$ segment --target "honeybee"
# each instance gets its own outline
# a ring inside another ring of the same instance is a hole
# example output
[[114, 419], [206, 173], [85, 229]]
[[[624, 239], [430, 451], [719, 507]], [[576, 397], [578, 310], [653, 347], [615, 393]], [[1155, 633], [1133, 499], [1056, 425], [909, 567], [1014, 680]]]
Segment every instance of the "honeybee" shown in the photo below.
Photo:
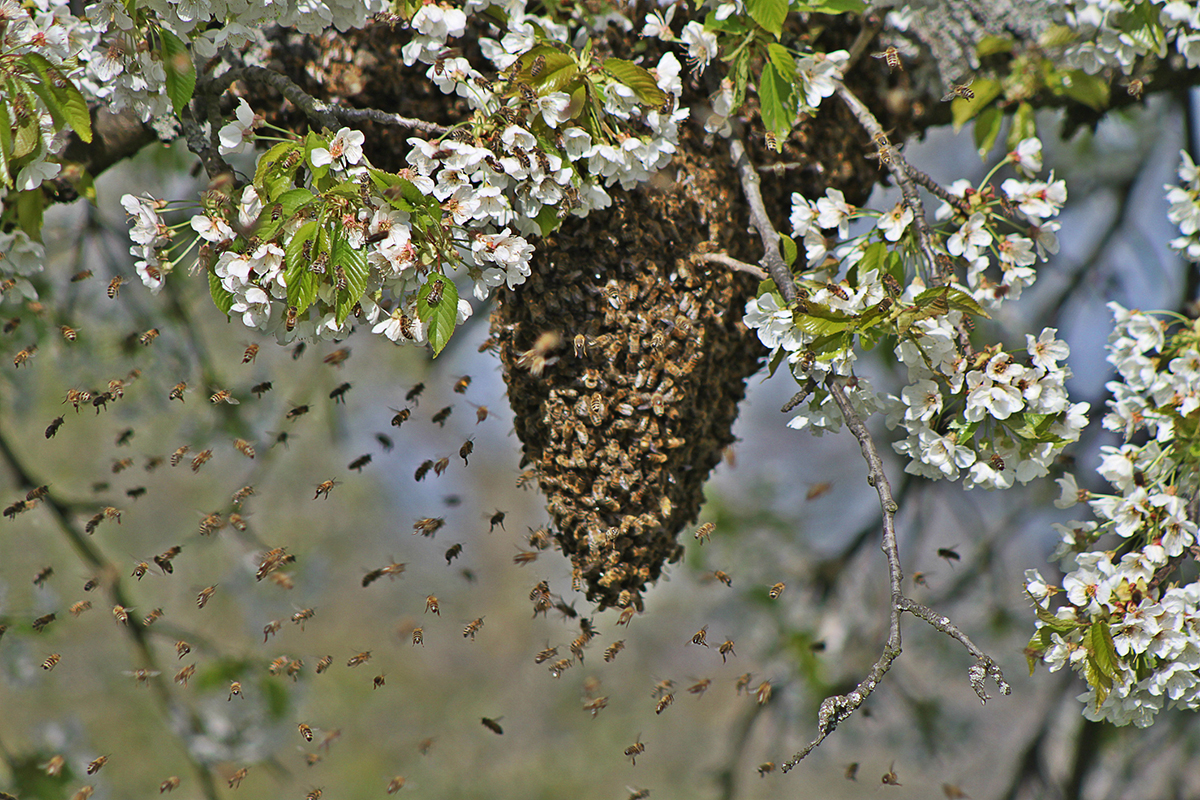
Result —
[[275, 634], [282, 629], [283, 624], [281, 620], [272, 620], [265, 625], [263, 629], [264, 637], [264, 643], [266, 643], [271, 635]]
[[561, 336], [557, 332], [547, 331], [540, 334], [530, 349], [521, 353], [516, 361], [516, 365], [527, 370], [535, 377], [541, 377], [545, 369], [550, 363], [548, 359], [550, 355], [561, 343]]
[[420, 464], [414, 474], [414, 478], [417, 482], [423, 480], [434, 465], [434, 461], [430, 458]]
[[446, 550], [445, 555], [446, 561], [449, 566], [453, 559], [461, 555], [463, 547], [462, 547], [461, 543], [456, 543]]
[[722, 657], [723, 663], [725, 663], [728, 655], [736, 656], [734, 649], [734, 641], [730, 639], [727, 639], [719, 646], [718, 651]]
[[32, 626], [33, 630], [40, 633], [52, 622], [56, 619], [56, 613], [50, 613], [37, 618], [33, 621]]
[[238, 452], [251, 459], [254, 459], [256, 455], [255, 449], [251, 443], [246, 440], [238, 438], [234, 440], [234, 447]]
[[285, 315], [285, 328], [287, 332], [293, 331], [297, 324], [298, 320], [298, 314], [296, 306], [288, 306]]
[[175, 647], [178, 659], [181, 659], [190, 653], [191, 649], [189, 643], [183, 640], [179, 640], [175, 642]]
[[465, 394], [472, 381], [471, 377], [468, 375], [464, 375], [456, 381], [453, 387], [453, 392], [460, 394]]
[[484, 421], [488, 418], [489, 412], [487, 406], [480, 405], [482, 406], [476, 406], [477, 414], [477, 425]]
[[434, 307], [438, 305], [443, 297], [444, 287], [444, 281], [440, 279], [430, 282], [430, 286], [429, 291], [426, 297], [426, 301], [429, 306]]
[[373, 688], [376, 689], [383, 687], [385, 684], [385, 674], [381, 673], [373, 678]]
[[135, 567], [134, 571], [130, 575], [139, 580], [146, 574], [149, 569], [149, 564], [146, 562], [139, 562]]
[[776, 766], [774, 762], [767, 761], [758, 766], [757, 770], [761, 778], [766, 776], [765, 775], [774, 771]]
[[124, 282], [124, 278], [120, 276], [115, 276], [109, 283], [106, 292], [109, 299], [115, 299], [119, 294], [120, 287]]
[[392, 778], [387, 787], [386, 794], [394, 794], [400, 790], [406, 784], [406, 778], [402, 776], [396, 776]]
[[872, 53], [872, 57], [878, 59], [884, 59], [890, 71], [903, 71], [903, 67], [899, 55], [897, 48], [893, 46], [889, 46], [884, 51], [876, 53]]
[[759, 705], [765, 705], [770, 699], [772, 695], [772, 686], [769, 680], [761, 683], [756, 691], [756, 700]]
[[444, 518], [420, 518], [414, 524], [414, 535], [422, 535], [428, 537], [433, 537], [445, 524]]
[[92, 605], [90, 601], [85, 600], [83, 601], [79, 601], [71, 605], [69, 611], [73, 617], [78, 617], [83, 613], [91, 609]]
[[434, 613], [440, 617], [440, 610], [437, 597], [433, 595], [429, 595], [426, 600], [425, 613]]
[[299, 723], [298, 727], [298, 731], [306, 741], [311, 742], [313, 738], [313, 732], [310, 726], [304, 723]]
[[63, 324], [60, 328], [61, 333], [64, 339], [69, 342], [74, 342], [77, 338], [77, 330]]
[[355, 667], [365, 663], [371, 659], [371, 651], [364, 651], [350, 658], [347, 662], [347, 667]]
[[527, 551], [519, 550], [517, 554], [513, 556], [513, 563], [519, 566], [524, 566], [537, 560], [539, 553], [535, 551]]
[[223, 402], [231, 405], [235, 405], [239, 404], [239, 401], [232, 397], [231, 391], [222, 389], [217, 391], [210, 396], [210, 402], [213, 404], [217, 404]]
[[691, 639], [691, 643], [708, 647], [706, 640], [707, 624], [695, 634]]
[[142, 345], [147, 346], [153, 343], [154, 340], [161, 334], [157, 328], [151, 328], [145, 332], [139, 337], [139, 341]]
[[44, 584], [47, 579], [53, 575], [53, 567], [47, 566], [36, 574], [32, 584], [39, 587]]
[[937, 556], [945, 560], [952, 566], [954, 561], [961, 561], [961, 555], [952, 547], [950, 548], [938, 548], [937, 552]]
[[248, 774], [248, 767], [242, 767], [233, 774], [228, 781], [229, 788], [238, 788], [240, 784]]
[[88, 800], [94, 793], [94, 787], [90, 785], [83, 785], [73, 796], [73, 800]]
[[966, 100], [974, 99], [975, 93], [969, 88], [973, 82], [973, 77], [964, 84], [952, 84], [950, 89], [942, 98], [942, 102], [950, 101], [955, 98], [960, 98]]
[[720, 582], [728, 587], [732, 587], [732, 579], [728, 574], [720, 570], [716, 570], [711, 573], [711, 579], [716, 580]]
[[330, 491], [340, 482], [330, 479], [319, 484], [314, 495], [314, 500], [324, 495], [327, 500]]
[[198, 472], [201, 467], [212, 457], [212, 449], [206, 449], [197, 455], [192, 461], [191, 467], [193, 472]]
[[195, 667], [192, 663], [183, 667], [174, 677], [174, 681], [184, 686], [186, 686], [191, 677], [193, 677], [195, 673]]
[[44, 660], [42, 664], [42, 668], [47, 671], [52, 670], [59, 662], [61, 658], [60, 654], [53, 653]]
[[715, 528], [715, 523], [707, 522], [700, 526], [695, 533], [695, 538], [702, 543], [706, 540], [711, 541], [711, 535]]
[[636, 766], [636, 757], [645, 752], [645, 743], [640, 742], [640, 733], [634, 744], [633, 744], [624, 749], [624, 755], [631, 758], [631, 762]]
[[500, 718], [494, 719], [483, 717], [480, 722], [487, 728], [498, 735], [503, 735], [503, 729], [497, 721]]
[[537, 79], [544, 70], [546, 62], [546, 59], [544, 55], [539, 55], [534, 58], [529, 67], [530, 76]]
[[635, 609], [631, 606], [630, 606], [623, 609], [618, 619], [617, 625], [621, 625], [628, 626], [635, 613]]
[[104, 755], [98, 757], [89, 763], [86, 769], [86, 773], [90, 775], [94, 774], [100, 770], [107, 762], [108, 756]]
[[412, 634], [412, 646], [421, 645], [423, 646], [423, 627], [418, 626], [413, 629]]
[[178, 776], [172, 776], [160, 783], [160, 794], [173, 790], [179, 787], [181, 780]]
[[434, 424], [438, 424], [444, 428], [445, 422], [452, 412], [452, 407], [449, 406], [442, 409], [433, 416], [431, 420]]
[[198, 593], [197, 600], [197, 607], [201, 609], [205, 607], [208, 602], [215, 592], [216, 588], [216, 585], [212, 585], [202, 590]]
[[332, 655], [326, 655], [319, 660], [316, 667], [316, 674], [321, 674], [328, 669], [332, 662]]
[[[650, 789], [636, 789], [626, 786], [630, 793], [627, 800], [644, 800], [650, 796]], [[668, 99], [673, 101], [673, 95], [669, 95]]]
[[658, 700], [656, 704], [656, 715], [660, 714], [673, 703], [674, 697], [673, 693], [667, 693]]
[[605, 697], [598, 697], [588, 701], [583, 704], [583, 709], [590, 712], [594, 718], [598, 715], [599, 711], [607, 706], [608, 697], [604, 696]]
[[162, 673], [156, 670], [139, 669], [131, 671], [124, 672], [135, 679], [135, 685], [139, 685], [147, 684], [150, 678], [157, 676]]
[[118, 474], [128, 468], [131, 467], [133, 462], [131, 458], [124, 458], [113, 462], [112, 471], [114, 474]]
[[52, 421], [45, 431], [45, 438], [49, 439], [54, 437], [64, 422], [64, 416], [59, 416]]
[[612, 662], [618, 653], [624, 649], [625, 641], [622, 639], [615, 642], [604, 650], [604, 660], [607, 662]]
[[74, 283], [89, 279], [93, 276], [93, 271], [90, 269], [84, 269], [72, 275], [70, 282]]
[[227, 699], [231, 701], [233, 696], [245, 697], [242, 694], [242, 687], [239, 681], [234, 680], [230, 682], [230, 692]]
[[267, 381], [256, 384], [251, 388], [251, 392], [259, 398], [268, 391], [272, 390], [272, 382]]
[[446, 470], [449, 464], [449, 457], [444, 457], [439, 459], [434, 463], [433, 468], [435, 475], [440, 477]]
[[484, 619], [481, 617], [472, 621], [465, 626], [463, 630], [463, 638], [469, 638], [474, 641], [477, 633], [482, 627], [484, 623]]
[[37, 352], [37, 345], [34, 344], [18, 352], [14, 358], [14, 366], [18, 368], [23, 364], [27, 363], [30, 358]]
[[323, 793], [322, 789], [318, 788], [314, 788], [306, 794], [305, 800], [319, 800]]
[[291, 618], [292, 622], [300, 625], [302, 631], [303, 631], [305, 622], [315, 616], [315, 610], [310, 608], [298, 611], [293, 614]]

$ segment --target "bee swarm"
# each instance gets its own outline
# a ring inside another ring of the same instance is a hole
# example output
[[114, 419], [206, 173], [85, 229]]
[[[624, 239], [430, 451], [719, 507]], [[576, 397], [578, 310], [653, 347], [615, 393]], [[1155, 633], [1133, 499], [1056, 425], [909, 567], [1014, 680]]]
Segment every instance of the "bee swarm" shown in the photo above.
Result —
[[746, 210], [736, 195], [737, 179], [719, 152], [699, 153], [690, 145], [675, 159], [679, 180], [665, 188], [626, 192], [613, 188], [613, 207], [582, 220], [572, 217], [538, 246], [529, 281], [515, 290], [501, 291], [492, 321], [492, 337], [498, 345], [525, 462], [533, 465], [557, 529], [554, 536], [573, 562], [575, 579], [599, 607], [643, 607], [642, 589], [660, 576], [664, 563], [679, 561], [683, 551], [676, 534], [697, 517], [705, 479], [733, 438], [731, 431], [747, 378], [757, 370], [765, 351], [741, 323], [746, 301], [754, 296], [755, 279], [697, 259], [698, 255], [719, 250], [747, 260]]

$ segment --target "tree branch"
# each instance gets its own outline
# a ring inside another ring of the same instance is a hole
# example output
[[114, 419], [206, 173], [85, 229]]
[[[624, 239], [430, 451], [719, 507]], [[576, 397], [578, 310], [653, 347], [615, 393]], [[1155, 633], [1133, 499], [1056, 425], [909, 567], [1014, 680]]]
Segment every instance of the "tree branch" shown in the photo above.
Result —
[[698, 256], [698, 260], [722, 265], [736, 271], [747, 273], [761, 280], [765, 280], [769, 277], [767, 272], [757, 265], [752, 264], [738, 260], [724, 253], [709, 253]]
[[742, 125], [734, 121], [734, 135], [729, 138], [730, 152], [734, 165], [738, 172], [744, 194], [750, 207], [752, 225], [758, 232], [763, 245], [766, 271], [774, 281], [786, 304], [797, 300], [797, 293], [789, 267], [784, 262], [779, 249], [779, 235], [775, 230], [765, 207], [760, 188], [760, 178], [749, 158], [741, 137]]

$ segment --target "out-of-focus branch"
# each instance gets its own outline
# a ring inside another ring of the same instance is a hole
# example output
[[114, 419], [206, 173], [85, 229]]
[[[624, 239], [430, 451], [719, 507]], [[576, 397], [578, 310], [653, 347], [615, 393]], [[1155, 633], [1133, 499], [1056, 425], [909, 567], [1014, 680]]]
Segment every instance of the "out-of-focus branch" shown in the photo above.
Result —
[[698, 260], [702, 261], [719, 264], [727, 267], [733, 270], [743, 272], [752, 275], [760, 280], [764, 280], [769, 277], [767, 272], [757, 265], [741, 261], [723, 253], [709, 253], [698, 256]]
[[[102, 585], [106, 586], [113, 604], [127, 607], [131, 605], [122, 585], [118, 572], [89, 537], [73, 521], [66, 503], [49, 490], [42, 498], [56, 524], [84, 562], [103, 575]], [[153, 690], [164, 716], [170, 725], [187, 724], [194, 734], [202, 733], [203, 728], [200, 719], [191, 711], [185, 708], [172, 696], [169, 685], [159, 669], [145, 626], [131, 615], [124, 626], [148, 674], [146, 680]], [[15, 475], [18, 484], [32, 488], [40, 485], [16, 455], [5, 436], [0, 431], [0, 455]], [[184, 750], [200, 784], [203, 795], [210, 800], [217, 800], [218, 794], [215, 782], [208, 766], [193, 758], [190, 749], [185, 746]]]
[[59, 175], [45, 184], [48, 199], [58, 202], [71, 202], [79, 197], [76, 186], [86, 172], [94, 178], [118, 162], [135, 154], [144, 147], [160, 140], [158, 135], [150, 125], [141, 121], [130, 107], [115, 113], [100, 105], [91, 109], [92, 142], [86, 143], [73, 132], [61, 156], [63, 168]]

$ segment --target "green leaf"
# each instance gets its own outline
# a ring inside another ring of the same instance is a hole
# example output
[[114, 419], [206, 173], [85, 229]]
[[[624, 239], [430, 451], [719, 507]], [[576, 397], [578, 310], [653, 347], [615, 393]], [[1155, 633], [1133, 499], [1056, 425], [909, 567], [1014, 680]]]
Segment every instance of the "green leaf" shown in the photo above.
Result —
[[1038, 40], [1039, 47], [1046, 49], [1060, 47], [1070, 43], [1076, 39], [1078, 34], [1075, 30], [1070, 27], [1063, 25], [1052, 25], [1039, 35]]
[[1042, 660], [1041, 655], [1048, 649], [1048, 645], [1044, 641], [1039, 630], [1030, 640], [1024, 651], [1031, 676], [1033, 675], [1036, 667]]
[[765, 128], [776, 135], [778, 140], [786, 139], [796, 112], [788, 107], [792, 89], [790, 82], [781, 76], [773, 64], [768, 63], [764, 65], [759, 87], [760, 111]]
[[1109, 100], [1109, 84], [1105, 79], [1099, 76], [1094, 76], [1080, 70], [1070, 70], [1062, 78], [1063, 92], [1070, 98], [1095, 110], [1102, 110], [1107, 107]]
[[[815, 337], [825, 337], [846, 331], [854, 322], [853, 318], [842, 315], [843, 319], [829, 318], [824, 315], [818, 316], [808, 313], [797, 313], [796, 318], [796, 326], [801, 330]], [[828, 309], [824, 310], [831, 315], [838, 314]], [[809, 304], [810, 309], [814, 308], [814, 304]]]
[[1037, 617], [1044, 625], [1044, 627], [1050, 629], [1053, 633], [1066, 634], [1074, 631], [1081, 627], [1079, 623], [1073, 620], [1059, 618], [1049, 610], [1040, 606], [1035, 606], [1035, 612]]
[[782, 26], [788, 12], [788, 0], [746, 0], [745, 7], [747, 12], [755, 22], [764, 29], [773, 34], [778, 38], [782, 30]]
[[[264, 187], [268, 175], [281, 169], [280, 165], [290, 154], [301, 146], [298, 142], [290, 141], [284, 141], [273, 146], [259, 158], [254, 179], [254, 184], [259, 187]], [[264, 191], [259, 191], [260, 195], [267, 199], [268, 194]], [[278, 197], [271, 197], [271, 202], [275, 201]]]
[[950, 309], [960, 311], [964, 313], [988, 319], [992, 317], [969, 295], [962, 291], [957, 289], [951, 289], [945, 292]]
[[603, 69], [611, 76], [634, 91], [640, 102], [647, 106], [654, 107], [662, 106], [668, 95], [659, 88], [655, 79], [645, 68], [625, 59], [609, 58], [603, 62]]
[[790, 267], [794, 264], [798, 255], [798, 247], [795, 241], [792, 237], [785, 235], [781, 235], [780, 240], [782, 251], [782, 256], [786, 265]]
[[723, 20], [717, 20], [715, 11], [709, 11], [704, 21], [704, 28], [709, 31], [730, 33], [735, 36], [739, 36], [749, 31], [750, 27], [743, 21], [745, 19], [740, 15], [731, 15]]
[[743, 49], [733, 65], [734, 85], [733, 99], [730, 113], [736, 112], [744, 102], [746, 89], [748, 84], [750, 53], [749, 49]]
[[1117, 675], [1119, 658], [1114, 645], [1110, 628], [1107, 621], [1101, 619], [1093, 623], [1090, 634], [1090, 649], [1098, 671], [1106, 677], [1110, 679]]
[[310, 131], [307, 135], [304, 142], [304, 161], [311, 173], [314, 184], [329, 172], [330, 164], [326, 164], [319, 167], [313, 166], [311, 156], [313, 151], [317, 149], [328, 149], [329, 143], [326, 138], [314, 132]]
[[59, 103], [63, 115], [70, 126], [84, 142], [90, 143], [92, 139], [90, 112], [88, 105], [80, 91], [66, 77], [61, 78], [65, 85], [55, 88], [54, 92]]
[[412, 212], [418, 208], [428, 206], [429, 199], [411, 182], [397, 175], [373, 168], [369, 168], [369, 173], [372, 181], [383, 197], [397, 210]]
[[788, 353], [783, 348], [779, 348], [777, 352], [772, 357], [769, 366], [769, 377], [773, 377], [776, 371]]
[[983, 37], [976, 45], [976, 53], [981, 58], [985, 58], [997, 54], [1010, 52], [1014, 49], [1015, 43], [1011, 37], [1001, 36], [989, 35]]
[[17, 217], [19, 226], [32, 240], [42, 242], [42, 226], [45, 197], [39, 186], [35, 188], [17, 193], [16, 200]]
[[[428, 323], [428, 339], [436, 356], [444, 349], [454, 331], [457, 319], [458, 293], [454, 283], [441, 274], [433, 273], [418, 293], [417, 312], [419, 318]], [[441, 296], [436, 305], [429, 305], [429, 298], [436, 285], [441, 285]]]
[[6, 187], [13, 187], [13, 176], [10, 175], [9, 164], [13, 143], [11, 123], [8, 110], [7, 98], [0, 98], [0, 182]]
[[208, 273], [208, 282], [210, 291], [210, 295], [214, 303], [219, 310], [228, 317], [230, 312], [233, 301], [233, 295], [223, 287], [220, 278], [210, 269]]
[[555, 206], [543, 205], [535, 218], [541, 232], [542, 236], [547, 236], [559, 227], [560, 221], [557, 215], [557, 210]]
[[161, 40], [160, 53], [165, 73], [166, 89], [176, 115], [180, 115], [192, 98], [196, 82], [196, 71], [189, 49], [186, 44], [173, 33], [164, 28], [159, 28]]
[[781, 45], [774, 43], [770, 43], [767, 48], [768, 57], [771, 63], [782, 76], [795, 76], [797, 72], [795, 61], [792, 55]]
[[343, 323], [353, 308], [360, 300], [366, 288], [369, 272], [366, 250], [353, 248], [343, 235], [339, 234], [334, 243], [332, 263], [342, 270], [347, 282], [347, 289], [338, 293], [336, 315], [338, 325]]
[[886, 245], [882, 242], [875, 242], [868, 245], [864, 250], [863, 255], [858, 264], [860, 274], [873, 270], [878, 270], [882, 268], [889, 251]]
[[969, 85], [975, 97], [969, 100], [958, 98], [954, 99], [951, 104], [952, 118], [955, 132], [959, 132], [965, 123], [979, 114], [1000, 94], [1001, 88], [1000, 83], [994, 80], [985, 78], [977, 78]]
[[980, 113], [974, 124], [974, 137], [977, 150], [982, 160], [986, 160], [994, 145], [1000, 132], [1003, 115], [1000, 109], [994, 105]]
[[[522, 65], [524, 76], [531, 85], [547, 92], [558, 91], [573, 82], [580, 74], [579, 64], [573, 57], [548, 46], [541, 46], [522, 57]], [[538, 77], [533, 77], [529, 71], [532, 63], [540, 54], [545, 60]]]
[[[318, 236], [318, 226], [316, 220], [310, 220], [302, 225], [293, 236], [285, 248], [285, 279], [287, 286], [287, 297], [289, 304], [297, 308], [297, 312], [302, 314], [316, 300], [317, 279], [310, 269], [312, 261], [316, 256], [316, 247]], [[304, 254], [304, 244], [307, 240], [313, 242], [307, 259]]]
[[799, 10], [810, 13], [817, 13], [833, 15], [844, 14], [860, 14], [867, 10], [868, 4], [862, 0], [821, 0], [821, 2], [809, 3], [799, 3]]

